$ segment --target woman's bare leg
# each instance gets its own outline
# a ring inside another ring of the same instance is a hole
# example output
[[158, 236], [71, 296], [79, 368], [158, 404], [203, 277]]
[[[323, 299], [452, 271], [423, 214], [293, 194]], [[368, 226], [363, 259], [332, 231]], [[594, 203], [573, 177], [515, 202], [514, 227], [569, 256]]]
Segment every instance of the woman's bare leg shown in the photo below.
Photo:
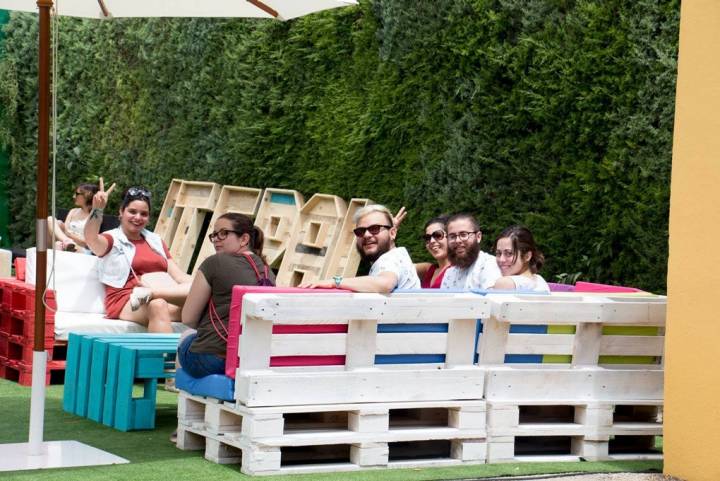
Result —
[[181, 307], [183, 306], [191, 287], [191, 283], [183, 283], [171, 286], [155, 287], [150, 289], [152, 293], [152, 299], [162, 299], [173, 305]]
[[125, 305], [121, 311], [119, 317], [120, 319], [134, 322], [146, 326], [151, 333], [168, 333], [172, 332], [171, 322], [180, 320], [181, 316], [181, 308], [176, 305], [170, 304], [163, 299], [152, 299], [148, 304], [141, 306], [137, 311], [132, 311], [129, 300]]
[[62, 242], [63, 244], [74, 243], [74, 241], [67, 236], [61, 227], [62, 223], [50, 215], [47, 220], [48, 224], [48, 229], [50, 237], [55, 236], [56, 241]]

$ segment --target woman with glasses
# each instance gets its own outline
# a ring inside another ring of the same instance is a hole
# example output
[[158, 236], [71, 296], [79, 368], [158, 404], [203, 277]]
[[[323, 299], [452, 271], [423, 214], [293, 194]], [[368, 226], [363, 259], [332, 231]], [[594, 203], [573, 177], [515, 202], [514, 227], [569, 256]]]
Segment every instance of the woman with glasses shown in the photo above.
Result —
[[442, 215], [429, 220], [425, 225], [423, 238], [426, 249], [436, 262], [435, 264], [425, 262], [416, 264], [417, 273], [421, 280], [421, 287], [426, 288], [440, 288], [445, 272], [451, 266], [448, 256], [448, 246], [446, 228], [448, 216]]
[[496, 281], [493, 289], [504, 289], [525, 290], [541, 292], [550, 292], [548, 284], [538, 273], [544, 263], [544, 257], [536, 245], [532, 233], [525, 227], [517, 225], [504, 229], [497, 239], [494, 247], [497, 264], [503, 276]]
[[189, 294], [182, 310], [182, 320], [184, 324], [197, 330], [184, 334], [178, 348], [178, 359], [180, 364], [187, 373], [194, 377], [202, 377], [212, 374], [224, 374], [230, 306], [233, 285], [274, 285], [274, 275], [270, 270], [262, 253], [264, 235], [262, 230], [254, 225], [249, 217], [236, 213], [226, 213], [218, 218], [209, 237], [217, 252], [203, 261], [193, 281]]
[[[120, 224], [118, 228], [99, 234], [100, 226], [109, 195], [115, 189], [115, 183], [105, 192], [102, 177], [98, 192], [93, 196], [91, 212], [84, 231], [87, 243], [92, 252], [100, 258], [98, 268], [100, 280], [105, 286], [105, 301], [106, 317], [131, 321], [147, 326], [149, 332], [172, 332], [172, 322], [180, 320], [181, 307], [189, 290], [192, 278], [181, 270], [170, 257], [168, 248], [158, 235], [146, 229], [149, 220], [151, 205], [151, 193], [142, 187], [130, 187], [123, 195], [119, 213]], [[163, 279], [162, 286], [147, 287], [140, 278], [148, 273]]]
[[55, 236], [55, 249], [74, 252], [87, 252], [85, 248], [87, 247], [84, 236], [84, 230], [85, 224], [90, 215], [92, 204], [92, 199], [94, 195], [98, 190], [98, 186], [93, 184], [85, 183], [79, 185], [75, 188], [73, 196], [75, 207], [68, 212], [64, 221], [58, 221], [53, 216], [48, 217], [48, 227], [51, 236]]

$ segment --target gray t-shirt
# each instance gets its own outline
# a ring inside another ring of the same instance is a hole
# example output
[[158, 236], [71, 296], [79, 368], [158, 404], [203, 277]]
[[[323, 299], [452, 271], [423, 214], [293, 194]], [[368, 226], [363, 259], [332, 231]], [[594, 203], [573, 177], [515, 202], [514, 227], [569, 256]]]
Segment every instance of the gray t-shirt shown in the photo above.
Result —
[[[226, 337], [227, 331], [232, 292], [233, 285], [249, 285], [254, 286], [258, 284], [258, 280], [254, 270], [244, 255], [237, 255], [218, 253], [205, 259], [199, 269], [211, 287], [211, 298], [223, 326], [217, 326], [220, 332]], [[197, 329], [197, 335], [190, 348], [190, 352], [216, 354], [224, 357], [227, 349], [226, 341], [221, 338], [216, 331], [208, 316], [208, 309], [206, 308], [199, 322]], [[251, 254], [257, 268], [262, 277], [264, 271], [264, 263], [257, 255]], [[275, 282], [275, 276], [268, 267], [268, 276]]]
[[413, 289], [420, 288], [420, 281], [417, 275], [416, 270], [405, 247], [396, 247], [380, 256], [373, 264], [369, 272], [369, 276], [377, 276], [383, 272], [392, 272], [397, 276], [398, 282], [394, 289]]

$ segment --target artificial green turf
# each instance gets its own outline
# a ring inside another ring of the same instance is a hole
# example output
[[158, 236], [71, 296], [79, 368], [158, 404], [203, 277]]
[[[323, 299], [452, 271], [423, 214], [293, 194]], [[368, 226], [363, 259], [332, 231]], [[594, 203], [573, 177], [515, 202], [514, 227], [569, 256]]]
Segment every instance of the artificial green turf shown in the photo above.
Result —
[[[122, 465], [0, 473], [0, 480], [46, 481], [57, 480], [76, 480], [89, 481], [106, 480], [203, 481], [251, 478], [239, 473], [239, 465], [217, 465], [204, 459], [202, 451], [191, 452], [179, 450], [167, 440], [176, 425], [176, 395], [162, 390], [158, 391], [157, 429], [150, 431], [121, 432], [62, 411], [62, 386], [50, 386], [47, 391], [45, 422], [45, 440], [76, 440], [128, 459], [131, 463]], [[462, 479], [514, 475], [577, 472], [662, 471], [662, 461], [624, 461], [619, 462], [525, 463], [464, 466], [444, 468], [369, 470], [346, 473], [270, 476], [253, 478], [264, 480], [305, 481], [358, 480], [409, 481]], [[4, 380], [0, 380], [0, 443], [27, 442], [30, 389]]]

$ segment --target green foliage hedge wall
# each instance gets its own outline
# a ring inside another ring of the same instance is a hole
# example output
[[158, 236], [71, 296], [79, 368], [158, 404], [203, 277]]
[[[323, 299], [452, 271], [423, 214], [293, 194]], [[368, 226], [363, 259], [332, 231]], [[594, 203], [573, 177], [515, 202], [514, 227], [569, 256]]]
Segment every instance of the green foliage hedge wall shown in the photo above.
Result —
[[[58, 91], [58, 182], [61, 204], [68, 204], [74, 183], [102, 176], [123, 186], [142, 183], [154, 189], [157, 209], [173, 177], [249, 186], [295, 188], [309, 196], [316, 192], [371, 198], [395, 209], [406, 204], [411, 214], [401, 230], [399, 243], [409, 246], [416, 260], [427, 257], [418, 238], [423, 222], [437, 213], [465, 210], [476, 213], [484, 229], [484, 249], [490, 250], [494, 236], [511, 222], [529, 225], [548, 256], [546, 278], [579, 273], [582, 279], [631, 285], [661, 292], [665, 290], [669, 186], [679, 17], [679, 0], [446, 0], [368, 0], [355, 7], [321, 13], [285, 23], [236, 19], [129, 19], [104, 22], [60, 19]], [[0, 140], [10, 148], [12, 168], [11, 229], [20, 243], [32, 241], [36, 146], [36, 17], [14, 13], [6, 29], [6, 53], [0, 64], [0, 94], [3, 104]]]

